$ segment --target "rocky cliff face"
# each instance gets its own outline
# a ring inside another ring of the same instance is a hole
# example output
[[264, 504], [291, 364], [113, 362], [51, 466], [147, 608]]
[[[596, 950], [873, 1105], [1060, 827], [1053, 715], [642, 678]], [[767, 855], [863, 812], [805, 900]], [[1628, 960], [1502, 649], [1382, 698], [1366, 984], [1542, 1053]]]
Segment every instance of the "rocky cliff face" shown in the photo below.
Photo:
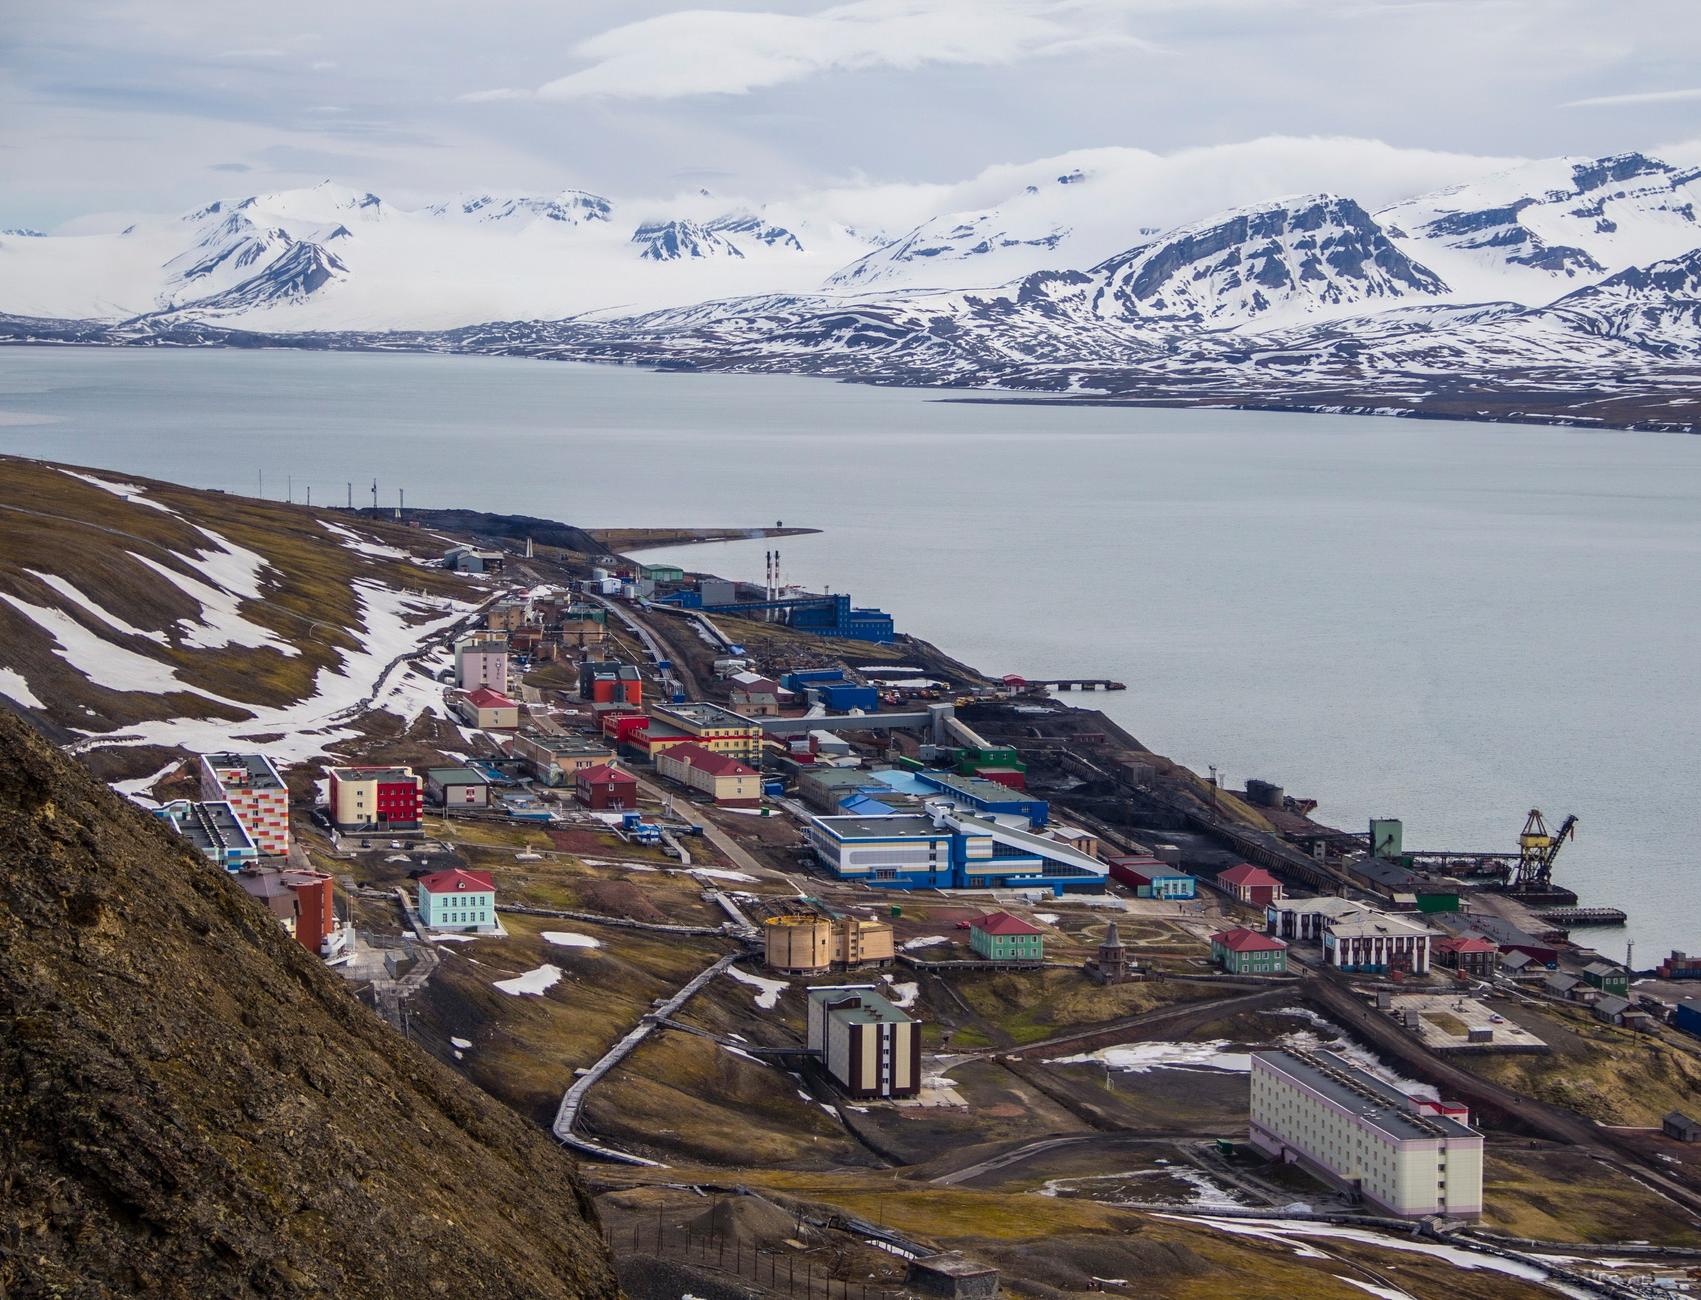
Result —
[[614, 1297], [618, 1292], [592, 1211], [566, 1156], [544, 1135], [397, 1037], [216, 870], [0, 709], [0, 1240], [0, 1294], [27, 1296], [319, 1296]]

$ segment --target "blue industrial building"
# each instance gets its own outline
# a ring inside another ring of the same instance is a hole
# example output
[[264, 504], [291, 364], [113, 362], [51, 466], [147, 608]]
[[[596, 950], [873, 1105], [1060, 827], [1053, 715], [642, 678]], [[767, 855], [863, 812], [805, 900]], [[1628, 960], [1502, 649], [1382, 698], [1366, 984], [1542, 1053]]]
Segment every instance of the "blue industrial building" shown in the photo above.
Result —
[[922, 770], [912, 773], [918, 783], [949, 798], [958, 805], [979, 813], [1017, 815], [1027, 818], [1032, 828], [1043, 828], [1048, 821], [1049, 807], [1047, 801], [1029, 796], [1023, 792], [982, 777], [963, 776], [948, 772]]
[[658, 602], [685, 608], [743, 616], [777, 611], [791, 628], [824, 636], [880, 643], [890, 643], [896, 636], [892, 615], [877, 608], [853, 607], [849, 594], [827, 594], [796, 596], [770, 600], [744, 600], [719, 598], [732, 584], [714, 584], [707, 599], [701, 590], [676, 592], [660, 598]]
[[854, 711], [869, 713], [878, 712], [880, 701], [877, 689], [872, 686], [843, 683], [829, 683], [809, 688], [826, 708], [835, 713], [848, 713]]
[[1689, 998], [1679, 1002], [1674, 1009], [1671, 1020], [1672, 1026], [1697, 1036], [1701, 1036], [1701, 998]]
[[945, 814], [935, 817], [903, 814], [884, 816], [841, 815], [812, 818], [805, 834], [816, 857], [841, 879], [891, 889], [1045, 888], [1058, 895], [1068, 889], [1102, 891], [1108, 876], [1106, 864], [1058, 841], [972, 816]]
[[833, 684], [843, 684], [845, 680], [843, 671], [839, 669], [799, 669], [782, 674], [778, 680], [778, 685], [785, 690], [800, 694], [810, 688]]

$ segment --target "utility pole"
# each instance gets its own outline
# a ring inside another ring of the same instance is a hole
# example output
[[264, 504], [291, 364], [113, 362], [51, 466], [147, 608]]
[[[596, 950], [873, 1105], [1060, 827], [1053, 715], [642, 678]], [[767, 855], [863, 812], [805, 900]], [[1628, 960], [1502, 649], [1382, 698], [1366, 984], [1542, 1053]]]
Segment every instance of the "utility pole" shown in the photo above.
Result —
[[286, 502], [293, 504], [293, 474], [286, 475]]
[[405, 512], [405, 489], [398, 487], [398, 506], [396, 516], [398, 521], [402, 519]]
[[259, 480], [258, 495], [262, 500], [264, 497], [263, 468], [259, 470]]
[[350, 481], [346, 483], [348, 496], [347, 499], [347, 508], [352, 512], [352, 482]]
[[309, 484], [306, 488], [306, 504], [310, 509], [311, 505], [311, 487]]
[[371, 490], [373, 507], [374, 513], [378, 508], [378, 484], [376, 478], [373, 479]]

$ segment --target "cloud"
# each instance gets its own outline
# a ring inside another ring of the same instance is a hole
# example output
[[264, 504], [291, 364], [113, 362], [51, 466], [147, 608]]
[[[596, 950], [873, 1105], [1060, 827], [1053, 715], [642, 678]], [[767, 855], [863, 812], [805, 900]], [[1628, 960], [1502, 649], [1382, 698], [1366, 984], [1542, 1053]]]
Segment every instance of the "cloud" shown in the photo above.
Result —
[[1701, 87], [1695, 88], [1629, 93], [1585, 98], [1566, 102], [1560, 106], [1567, 108], [1632, 106], [1683, 102], [1701, 100]]
[[911, 70], [928, 65], [990, 66], [1089, 50], [1156, 48], [1117, 29], [1109, 7], [1089, 0], [855, 0], [808, 15], [707, 9], [676, 12], [625, 24], [578, 43], [572, 51], [589, 65], [529, 92], [510, 88], [472, 92], [459, 98], [472, 103], [534, 96], [548, 101], [590, 98], [668, 99], [706, 94], [739, 94], [801, 80], [826, 72], [892, 68]]
[[254, 169], [248, 164], [239, 162], [221, 162], [210, 164], [208, 169], [213, 171], [235, 173], [245, 173]]

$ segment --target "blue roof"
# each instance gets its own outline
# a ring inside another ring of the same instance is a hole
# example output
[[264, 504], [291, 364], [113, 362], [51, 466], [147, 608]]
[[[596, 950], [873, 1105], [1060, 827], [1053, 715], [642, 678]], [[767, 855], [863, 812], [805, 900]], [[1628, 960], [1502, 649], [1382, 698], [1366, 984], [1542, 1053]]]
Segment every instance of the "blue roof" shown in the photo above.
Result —
[[892, 815], [896, 813], [896, 809], [872, 797], [858, 794], [848, 798], [840, 804], [840, 811], [848, 815], [871, 816]]
[[889, 769], [869, 773], [875, 780], [898, 793], [924, 797], [935, 796], [939, 793], [937, 789], [918, 779], [914, 773], [905, 770]]

